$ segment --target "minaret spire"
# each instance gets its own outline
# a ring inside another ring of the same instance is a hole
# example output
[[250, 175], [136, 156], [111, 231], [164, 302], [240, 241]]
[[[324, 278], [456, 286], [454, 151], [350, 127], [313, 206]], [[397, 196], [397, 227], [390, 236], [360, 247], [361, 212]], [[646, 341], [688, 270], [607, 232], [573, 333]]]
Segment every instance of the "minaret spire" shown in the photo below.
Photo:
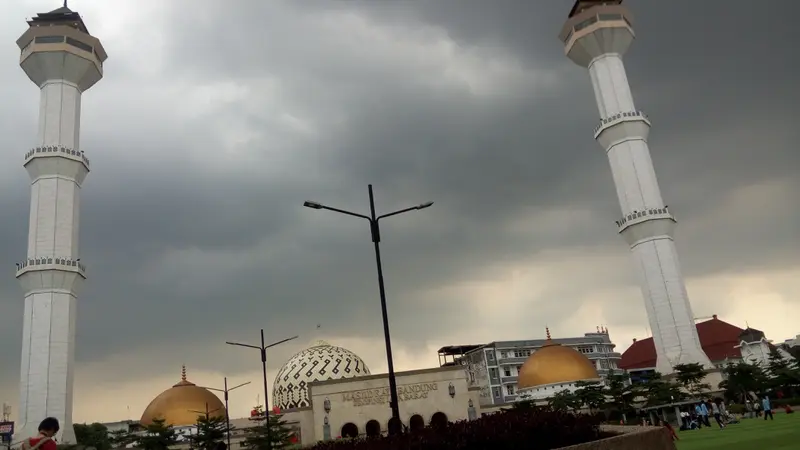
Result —
[[551, 341], [551, 334], [549, 328], [549, 326], [546, 326], [546, 337], [547, 341]]
[[186, 382], [187, 380], [187, 376], [185, 363], [183, 366], [182, 364], [181, 377], [181, 381]]

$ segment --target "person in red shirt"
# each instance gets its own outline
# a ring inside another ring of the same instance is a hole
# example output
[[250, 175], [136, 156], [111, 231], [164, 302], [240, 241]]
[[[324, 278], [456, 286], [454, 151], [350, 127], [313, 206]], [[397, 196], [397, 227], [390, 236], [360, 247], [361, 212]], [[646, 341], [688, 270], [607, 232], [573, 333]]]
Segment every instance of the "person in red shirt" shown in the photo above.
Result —
[[52, 417], [48, 417], [41, 422], [38, 428], [39, 434], [24, 441], [22, 446], [22, 450], [57, 450], [57, 445], [54, 436], [59, 431], [60, 427], [58, 420]]

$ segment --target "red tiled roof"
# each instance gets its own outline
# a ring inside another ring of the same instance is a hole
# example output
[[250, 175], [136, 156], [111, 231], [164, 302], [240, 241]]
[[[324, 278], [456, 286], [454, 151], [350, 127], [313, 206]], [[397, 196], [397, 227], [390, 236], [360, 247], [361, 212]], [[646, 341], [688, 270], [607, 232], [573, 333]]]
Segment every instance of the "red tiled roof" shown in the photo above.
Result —
[[[739, 335], [745, 330], [720, 320], [715, 316], [710, 320], [696, 324], [697, 329], [702, 348], [712, 362], [721, 361], [727, 358], [741, 358], [740, 349], [734, 347], [740, 344]], [[652, 337], [636, 341], [622, 354], [619, 367], [626, 370], [656, 367], [656, 354]]]

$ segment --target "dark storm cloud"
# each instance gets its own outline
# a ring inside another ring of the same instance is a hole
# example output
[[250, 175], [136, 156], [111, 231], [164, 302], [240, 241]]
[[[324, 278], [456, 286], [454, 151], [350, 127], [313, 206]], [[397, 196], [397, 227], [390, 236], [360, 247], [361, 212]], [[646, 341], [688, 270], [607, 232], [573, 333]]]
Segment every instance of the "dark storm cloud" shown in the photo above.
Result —
[[[432, 302], [422, 294], [433, 287], [501, 278], [509, 265], [522, 264], [544, 251], [574, 250], [623, 255], [627, 252], [612, 226], [619, 213], [607, 160], [590, 135], [598, 117], [587, 73], [565, 58], [556, 37], [571, 2], [262, 2], [175, 1], [153, 23], [191, 25], [161, 29], [158, 62], [149, 73], [138, 62], [149, 54], [110, 53], [105, 80], [85, 96], [83, 144], [94, 160], [82, 202], [82, 257], [90, 266], [90, 280], [79, 302], [78, 361], [95, 361], [112, 354], [146, 351], [156, 355], [151, 370], [162, 371], [163, 356], [200, 346], [232, 339], [245, 339], [263, 325], [276, 337], [306, 332], [321, 322], [329, 332], [367, 337], [380, 334], [374, 264], [366, 223], [300, 207], [307, 198], [366, 213], [366, 184], [372, 182], [383, 211], [434, 199], [435, 207], [385, 222], [384, 260], [395, 339], [406, 343], [445, 339], [449, 332], [476, 324], [458, 297]], [[636, 16], [639, 36], [626, 62], [636, 101], [653, 118], [652, 150], [664, 197], [681, 219], [678, 244], [687, 276], [747, 268], [797, 265], [798, 203], [727, 204], [727, 196], [739, 188], [794, 177], [798, 167], [797, 94], [792, 15], [754, 8], [751, 1], [725, 2], [724, 20], [716, 2], [629, 2]], [[36, 92], [14, 64], [16, 49], [2, 49], [0, 126], [9, 163], [0, 167], [0, 206], [4, 212], [0, 246], [9, 264], [24, 256], [28, 213], [27, 176], [17, 162], [36, 132]], [[504, 55], [526, 79], [497, 76], [489, 80], [511, 80], [486, 94], [472, 93], [465, 83], [444, 81], [442, 53], [420, 54], [423, 44], [447, 38], [458, 44], [454, 52]], [[10, 270], [0, 288], [0, 352], [0, 386], [16, 381], [22, 299]], [[578, 306], [569, 300], [606, 284], [632, 283], [628, 265], [617, 278], [580, 283], [566, 273], [545, 290], [551, 301], [535, 321], [565, 321]], [[214, 369], [220, 360], [194, 353], [192, 366]], [[569, 211], [554, 225], [543, 218], [555, 210]], [[798, 9], [791, 1], [774, 1], [772, 10]], [[759, 216], [734, 215], [736, 209], [755, 208]], [[243, 367], [239, 357], [225, 355], [230, 367]], [[23, 29], [0, 33], [10, 43]], [[789, 181], [782, 189], [797, 193], [798, 183]], [[370, 36], [366, 26], [389, 33]], [[202, 101], [222, 90], [222, 99]], [[779, 212], [781, 220], [763, 219]]]

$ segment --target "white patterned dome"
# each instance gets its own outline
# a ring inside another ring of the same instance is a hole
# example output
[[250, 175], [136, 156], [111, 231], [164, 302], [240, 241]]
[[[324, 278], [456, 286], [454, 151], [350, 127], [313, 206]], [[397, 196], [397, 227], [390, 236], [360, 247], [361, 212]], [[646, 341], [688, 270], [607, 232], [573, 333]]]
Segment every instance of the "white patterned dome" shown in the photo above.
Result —
[[279, 371], [274, 381], [272, 395], [273, 405], [283, 410], [306, 407], [310, 406], [310, 401], [308, 395], [308, 384], [312, 382], [357, 377], [371, 374], [363, 360], [351, 351], [337, 346], [333, 346], [324, 341], [317, 341], [313, 346], [301, 351], [290, 358]]

